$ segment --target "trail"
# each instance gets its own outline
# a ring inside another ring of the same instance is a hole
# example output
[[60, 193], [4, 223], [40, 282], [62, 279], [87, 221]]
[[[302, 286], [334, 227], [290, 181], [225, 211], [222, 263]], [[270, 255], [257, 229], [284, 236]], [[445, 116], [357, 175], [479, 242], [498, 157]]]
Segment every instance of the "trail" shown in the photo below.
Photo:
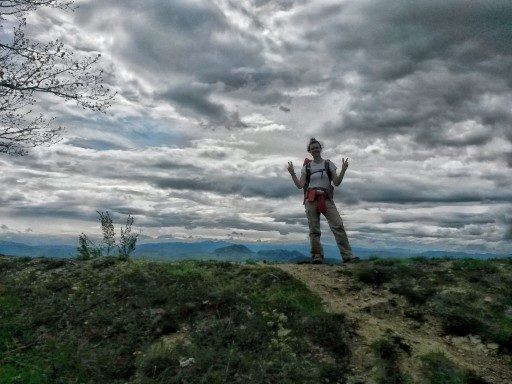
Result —
[[354, 268], [355, 264], [339, 266], [299, 264], [276, 264], [277, 267], [287, 272], [302, 282], [321, 298], [328, 311], [344, 314], [353, 325], [354, 336], [351, 348], [352, 358], [350, 383], [374, 383], [370, 377], [375, 375], [376, 363], [371, 344], [388, 333], [399, 335], [411, 349], [410, 357], [404, 353], [400, 360], [400, 368], [402, 372], [411, 377], [414, 383], [423, 383], [420, 373], [421, 356], [429, 352], [442, 351], [448, 358], [459, 366], [471, 370], [492, 384], [512, 384], [512, 357], [501, 355], [491, 346], [483, 344], [478, 337], [459, 337], [441, 336], [441, 326], [432, 318], [426, 318], [426, 321], [420, 322], [404, 315], [410, 307], [404, 298], [390, 292], [384, 288], [375, 288], [360, 282], [355, 277], [344, 275], [343, 270]]

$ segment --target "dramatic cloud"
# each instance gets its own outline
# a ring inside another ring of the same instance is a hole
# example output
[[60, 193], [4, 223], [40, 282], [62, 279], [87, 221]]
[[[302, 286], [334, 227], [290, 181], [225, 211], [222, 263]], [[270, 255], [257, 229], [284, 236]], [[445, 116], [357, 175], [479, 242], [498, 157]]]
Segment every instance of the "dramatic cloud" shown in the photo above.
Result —
[[0, 234], [21, 234], [33, 227], [27, 238], [55, 236], [70, 238], [81, 232], [97, 231], [96, 210], [108, 210], [119, 223], [130, 213], [143, 230], [145, 239], [232, 239], [238, 241], [307, 241], [307, 225], [302, 204], [302, 191], [296, 189], [286, 171], [287, 162], [292, 160], [298, 173], [309, 137], [317, 137], [324, 144], [324, 155], [340, 167], [342, 158], [349, 158], [350, 166], [335, 198], [354, 246], [391, 247], [506, 252], [511, 251], [512, 151], [512, 29], [505, 27], [512, 18], [512, 2], [499, 0], [473, 1], [453, 0], [377, 1], [205, 0], [81, 2], [73, 14], [49, 9], [28, 16], [29, 30], [42, 41], [58, 38], [79, 53], [101, 52], [108, 85], [119, 92], [115, 103], [105, 116], [81, 110], [48, 97], [40, 110], [59, 117], [57, 122], [68, 127], [63, 141], [51, 148], [38, 148], [25, 158], [0, 157], [0, 215], [3, 219]]

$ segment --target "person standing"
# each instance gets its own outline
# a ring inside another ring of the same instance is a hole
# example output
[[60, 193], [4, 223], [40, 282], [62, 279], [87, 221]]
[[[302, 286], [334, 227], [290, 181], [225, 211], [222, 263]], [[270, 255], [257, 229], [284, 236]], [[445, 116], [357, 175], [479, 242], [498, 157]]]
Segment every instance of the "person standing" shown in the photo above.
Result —
[[334, 186], [340, 186], [348, 166], [348, 159], [342, 158], [342, 167], [338, 176], [336, 173], [337, 168], [334, 163], [321, 157], [322, 145], [315, 138], [311, 138], [306, 150], [313, 156], [313, 160], [306, 159], [304, 166], [302, 167], [300, 179], [296, 176], [292, 162], [288, 162], [288, 170], [297, 188], [304, 189], [304, 204], [309, 226], [309, 237], [310, 241], [312, 262], [315, 264], [322, 264], [324, 257], [323, 249], [320, 239], [321, 235], [320, 222], [320, 213], [324, 215], [334, 236], [337, 245], [344, 263], [353, 261], [359, 259], [353, 256], [351, 247], [340, 215], [333, 200], [333, 194]]

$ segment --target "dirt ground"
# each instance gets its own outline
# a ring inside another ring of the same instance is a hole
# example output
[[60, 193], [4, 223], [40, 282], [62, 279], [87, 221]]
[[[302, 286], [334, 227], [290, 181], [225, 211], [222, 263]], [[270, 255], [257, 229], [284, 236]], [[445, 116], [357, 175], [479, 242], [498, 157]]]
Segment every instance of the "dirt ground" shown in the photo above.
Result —
[[512, 384], [512, 357], [498, 354], [496, 345], [482, 343], [478, 336], [458, 337], [442, 336], [440, 327], [432, 317], [420, 322], [404, 315], [409, 306], [403, 297], [392, 293], [384, 288], [374, 288], [344, 274], [342, 270], [358, 267], [354, 263], [340, 266], [300, 264], [275, 264], [280, 268], [304, 283], [312, 291], [319, 295], [328, 310], [337, 313], [343, 313], [354, 326], [354, 341], [351, 347], [352, 357], [350, 383], [374, 383], [373, 378], [377, 368], [374, 354], [371, 348], [371, 343], [387, 334], [397, 334], [411, 349], [410, 355], [404, 354], [400, 359], [400, 370], [411, 378], [414, 383], [423, 383], [420, 376], [421, 355], [431, 352], [441, 351], [453, 362], [462, 368], [470, 369], [488, 382], [494, 384]]

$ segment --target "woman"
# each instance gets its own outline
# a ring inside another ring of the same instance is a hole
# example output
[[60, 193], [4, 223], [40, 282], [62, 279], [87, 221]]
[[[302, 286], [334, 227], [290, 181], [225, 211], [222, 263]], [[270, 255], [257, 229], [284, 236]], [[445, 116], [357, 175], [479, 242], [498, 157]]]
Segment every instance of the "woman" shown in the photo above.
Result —
[[343, 224], [341, 217], [333, 201], [333, 184], [338, 187], [342, 181], [348, 165], [348, 159], [342, 158], [342, 168], [340, 174], [336, 175], [337, 167], [330, 160], [324, 160], [321, 156], [322, 146], [315, 138], [311, 138], [306, 150], [313, 156], [313, 160], [306, 164], [302, 167], [300, 179], [296, 176], [292, 162], [288, 162], [288, 169], [297, 188], [305, 190], [305, 196], [304, 203], [309, 225], [309, 234], [311, 249], [312, 263], [319, 264], [323, 263], [324, 254], [320, 239], [321, 235], [320, 226], [320, 212], [325, 216], [333, 233], [342, 258], [344, 262], [348, 262], [358, 259], [353, 257], [351, 248]]

